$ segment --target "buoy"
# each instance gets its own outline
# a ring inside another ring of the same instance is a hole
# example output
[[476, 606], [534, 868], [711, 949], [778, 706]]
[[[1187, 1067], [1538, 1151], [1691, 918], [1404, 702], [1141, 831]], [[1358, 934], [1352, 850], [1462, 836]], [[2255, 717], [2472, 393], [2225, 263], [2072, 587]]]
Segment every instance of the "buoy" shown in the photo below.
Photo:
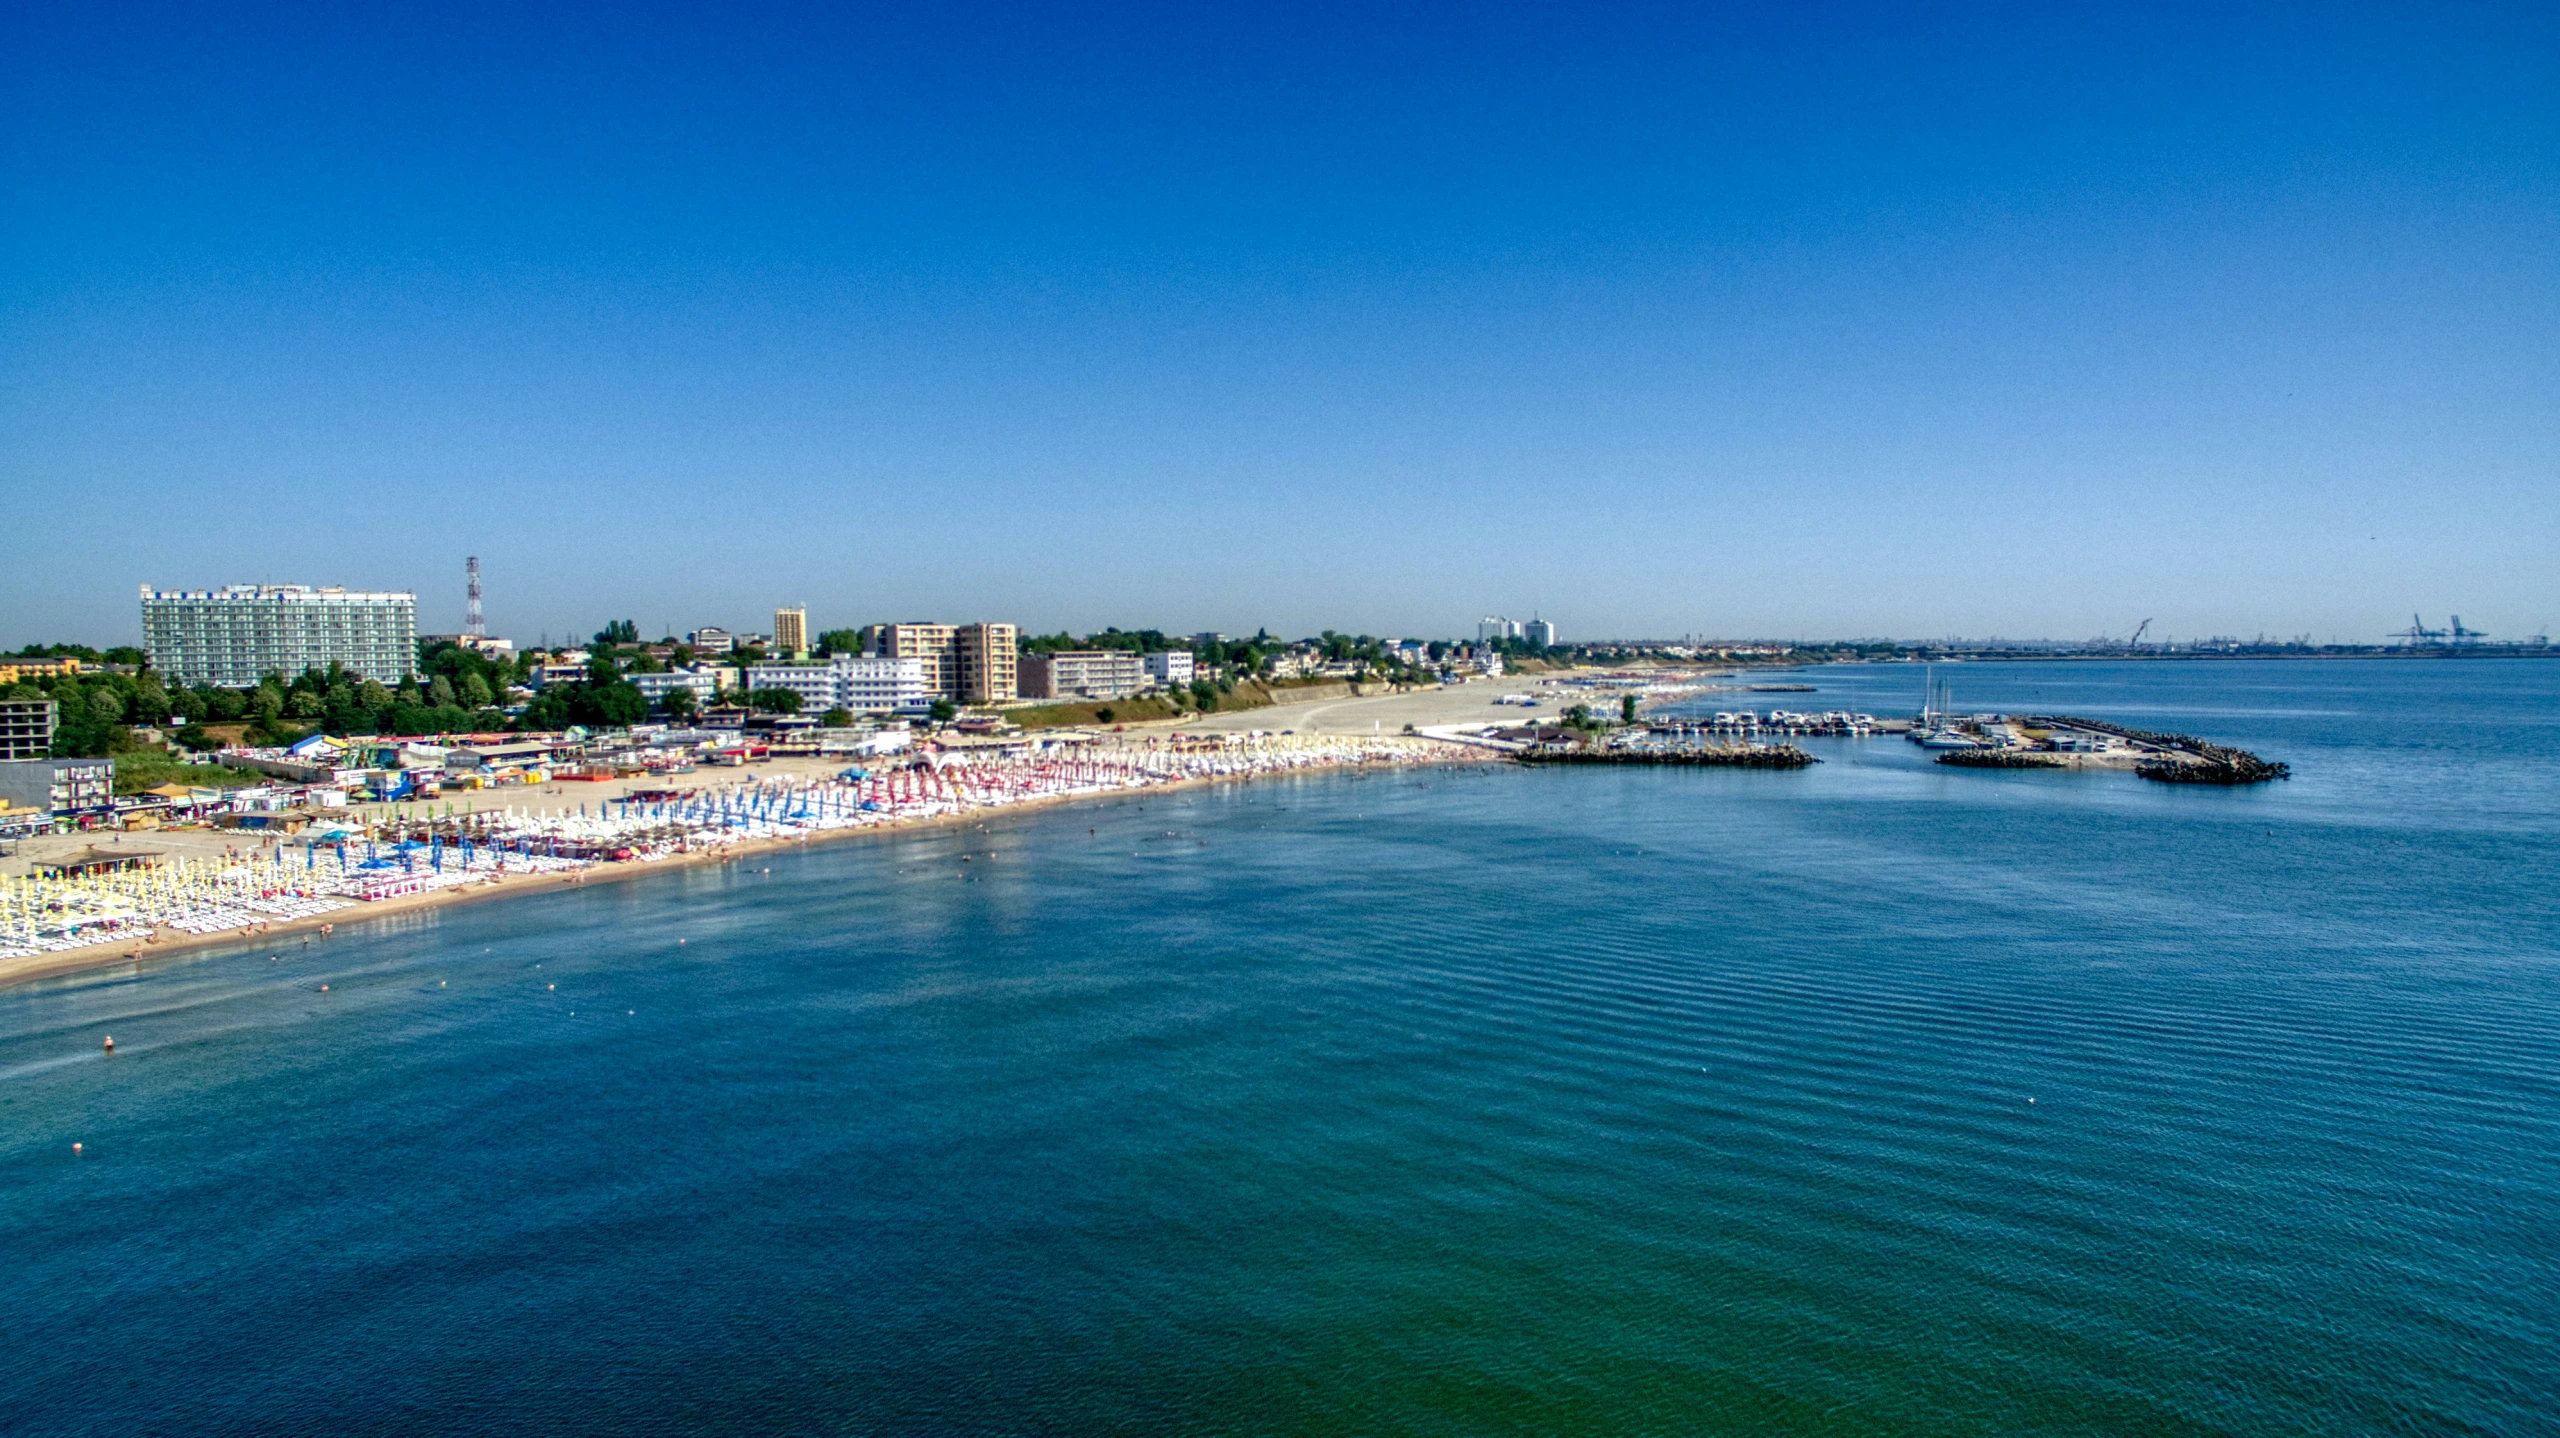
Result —
[[2031, 1096], [2027, 1101], [2032, 1105], [2036, 1104], [2036, 1099]]
[[547, 985], [547, 991], [556, 991], [556, 983]]
[[111, 1035], [105, 1037], [103, 1045], [104, 1052], [112, 1052], [115, 1047], [114, 1041]]
[[680, 938], [679, 941], [680, 946], [684, 944], [687, 940]]
[[83, 1145], [78, 1141], [73, 1144], [75, 1155], [80, 1154], [83, 1150]]
[[320, 991], [325, 993], [330, 991], [330, 986], [324, 983], [320, 987]]

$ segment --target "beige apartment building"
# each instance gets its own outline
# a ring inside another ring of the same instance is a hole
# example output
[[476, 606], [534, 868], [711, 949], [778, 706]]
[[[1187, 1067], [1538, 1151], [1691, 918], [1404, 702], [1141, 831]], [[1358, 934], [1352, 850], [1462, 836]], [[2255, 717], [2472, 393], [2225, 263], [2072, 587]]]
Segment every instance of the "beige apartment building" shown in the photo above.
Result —
[[1018, 696], [1018, 628], [1012, 624], [980, 622], [959, 627], [955, 636], [961, 698], [970, 703], [1008, 702]]
[[957, 698], [956, 626], [923, 622], [871, 625], [863, 631], [863, 651], [868, 655], [896, 659], [914, 659], [922, 662], [925, 694], [938, 698]]
[[1008, 702], [1018, 696], [1018, 629], [1015, 625], [983, 622], [974, 624], [900, 623], [868, 626], [863, 633], [864, 653], [894, 659], [915, 659], [922, 663], [926, 690], [933, 697], [968, 703]]
[[807, 631], [807, 611], [805, 607], [777, 608], [774, 615], [773, 648], [786, 656], [796, 656], [806, 653], [810, 648]]

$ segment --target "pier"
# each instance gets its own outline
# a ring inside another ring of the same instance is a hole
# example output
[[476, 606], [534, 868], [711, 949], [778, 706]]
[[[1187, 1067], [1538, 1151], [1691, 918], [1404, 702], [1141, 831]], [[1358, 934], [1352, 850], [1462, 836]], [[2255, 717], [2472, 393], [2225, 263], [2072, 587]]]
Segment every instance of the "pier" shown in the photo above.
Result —
[[1933, 728], [1913, 731], [1915, 741], [1940, 750], [1935, 762], [1948, 767], [1991, 769], [2127, 768], [2154, 782], [2237, 786], [2290, 778], [2289, 765], [2189, 735], [2141, 730], [2077, 716], [2057, 715], [2006, 716], [1978, 715], [1964, 720], [1941, 716]]
[[1526, 764], [1621, 764], [1798, 770], [1820, 762], [1815, 756], [1792, 744], [1722, 744], [1650, 747], [1555, 744], [1534, 746], [1517, 751], [1514, 758]]

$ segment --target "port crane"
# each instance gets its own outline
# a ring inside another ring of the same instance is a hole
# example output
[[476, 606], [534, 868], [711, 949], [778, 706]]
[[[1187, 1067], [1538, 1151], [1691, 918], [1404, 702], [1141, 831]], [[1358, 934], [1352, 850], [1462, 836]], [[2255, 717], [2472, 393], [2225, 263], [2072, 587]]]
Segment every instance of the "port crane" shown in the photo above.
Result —
[[2488, 637], [2485, 633], [2472, 629], [2468, 629], [2463, 625], [2459, 615], [2453, 615], [2451, 621], [2452, 626], [2450, 636], [2455, 644], [2459, 644], [2484, 639]]
[[2424, 644], [2440, 643], [2452, 637], [2451, 631], [2427, 628], [2419, 616], [2413, 613], [2411, 628], [2394, 632], [2387, 637], [2402, 640], [2412, 646]]
[[2154, 621], [2147, 616], [2131, 634], [2125, 644], [2126, 650], [2138, 650], [2141, 641], [2149, 626]]

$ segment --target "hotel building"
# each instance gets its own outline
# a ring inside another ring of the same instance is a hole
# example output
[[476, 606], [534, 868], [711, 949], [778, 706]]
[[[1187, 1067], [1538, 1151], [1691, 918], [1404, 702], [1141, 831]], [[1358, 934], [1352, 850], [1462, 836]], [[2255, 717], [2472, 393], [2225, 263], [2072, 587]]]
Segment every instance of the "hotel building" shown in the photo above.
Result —
[[1021, 667], [1027, 696], [1048, 699], [1109, 699], [1135, 693], [1148, 686], [1147, 666], [1141, 655], [1130, 651], [1093, 650], [1085, 651], [1056, 651], [1024, 657]]
[[783, 655], [795, 657], [806, 653], [810, 647], [807, 632], [807, 611], [805, 607], [776, 609], [774, 619], [773, 648]]
[[174, 681], [231, 688], [253, 687], [270, 674], [289, 678], [335, 663], [361, 677], [392, 685], [416, 676], [415, 594], [294, 585], [239, 585], [197, 591], [161, 590], [145, 584], [140, 589], [145, 646], [152, 667]]
[[875, 624], [862, 631], [865, 656], [919, 661], [929, 697], [972, 703], [1004, 702], [1017, 697], [1019, 690], [1018, 628], [1011, 624], [981, 622], [965, 625], [930, 623]]

